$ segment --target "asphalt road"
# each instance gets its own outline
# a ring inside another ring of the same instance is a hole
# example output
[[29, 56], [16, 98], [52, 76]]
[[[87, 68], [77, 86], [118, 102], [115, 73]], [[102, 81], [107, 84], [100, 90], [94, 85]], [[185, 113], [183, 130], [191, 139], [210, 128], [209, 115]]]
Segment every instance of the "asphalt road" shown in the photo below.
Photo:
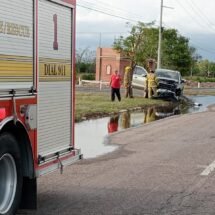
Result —
[[215, 107], [211, 107], [207, 112], [176, 116], [167, 118], [149, 123], [137, 128], [132, 128], [125, 131], [113, 134], [109, 138], [110, 144], [119, 144], [119, 149], [112, 153], [93, 159], [80, 161], [80, 162], [66, 168], [63, 175], [57, 172], [39, 178], [38, 183], [38, 211], [25, 211], [20, 213], [32, 215], [57, 215], [61, 214], [76, 215], [168, 215], [215, 215], [215, 209], [215, 134], [214, 130], [215, 120]]

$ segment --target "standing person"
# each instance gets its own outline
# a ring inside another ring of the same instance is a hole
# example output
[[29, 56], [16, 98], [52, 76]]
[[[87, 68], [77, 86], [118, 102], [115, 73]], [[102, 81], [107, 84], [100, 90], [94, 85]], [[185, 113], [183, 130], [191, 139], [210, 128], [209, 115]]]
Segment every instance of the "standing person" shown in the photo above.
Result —
[[125, 66], [124, 79], [125, 95], [126, 99], [128, 96], [129, 98], [133, 98], [132, 85], [132, 70], [130, 66], [127, 66], [126, 68]]
[[121, 78], [119, 74], [118, 75], [118, 70], [116, 70], [115, 69], [114, 74], [112, 74], [110, 82], [111, 92], [111, 101], [115, 101], [115, 94], [117, 97], [119, 102], [120, 100], [121, 102], [120, 88], [121, 82]]
[[157, 96], [157, 92], [158, 80], [155, 74], [155, 61], [152, 59], [151, 58], [148, 62], [148, 73], [146, 79], [146, 87], [148, 94], [148, 98], [152, 98], [152, 96]]

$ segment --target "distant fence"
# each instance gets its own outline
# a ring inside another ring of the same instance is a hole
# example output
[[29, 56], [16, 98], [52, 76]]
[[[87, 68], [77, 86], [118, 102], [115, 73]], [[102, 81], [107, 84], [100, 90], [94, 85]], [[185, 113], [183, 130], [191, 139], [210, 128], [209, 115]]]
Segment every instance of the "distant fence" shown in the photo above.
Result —
[[97, 87], [101, 90], [103, 89], [101, 88], [107, 87], [109, 86], [109, 82], [104, 81], [100, 80], [101, 81], [91, 80], [81, 80], [81, 78], [79, 78], [78, 85], [81, 86], [88, 86]]

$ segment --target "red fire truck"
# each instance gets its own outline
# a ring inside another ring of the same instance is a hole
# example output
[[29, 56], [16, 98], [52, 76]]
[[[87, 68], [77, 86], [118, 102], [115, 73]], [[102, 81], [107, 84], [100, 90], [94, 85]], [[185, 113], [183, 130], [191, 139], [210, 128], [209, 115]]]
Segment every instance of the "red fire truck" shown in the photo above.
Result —
[[75, 148], [74, 143], [74, 89], [75, 33], [75, 14], [76, 0], [1, 0], [0, 3], [0, 214], [5, 215], [14, 214], [18, 208], [36, 208], [36, 203], [37, 185], [36, 181], [38, 177], [58, 169], [62, 171], [64, 166], [71, 164], [81, 159], [81, 155], [80, 150]]

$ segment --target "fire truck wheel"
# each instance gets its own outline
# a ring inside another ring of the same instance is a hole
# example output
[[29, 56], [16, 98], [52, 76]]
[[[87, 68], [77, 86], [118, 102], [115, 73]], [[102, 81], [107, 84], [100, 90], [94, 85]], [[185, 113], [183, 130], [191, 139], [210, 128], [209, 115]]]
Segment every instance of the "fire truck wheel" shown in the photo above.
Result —
[[18, 144], [14, 137], [10, 134], [8, 133], [4, 133], [0, 135], [0, 215], [8, 215], [15, 214], [15, 213], [18, 208], [21, 198], [22, 187], [23, 179], [21, 164], [20, 153], [18, 146]]

